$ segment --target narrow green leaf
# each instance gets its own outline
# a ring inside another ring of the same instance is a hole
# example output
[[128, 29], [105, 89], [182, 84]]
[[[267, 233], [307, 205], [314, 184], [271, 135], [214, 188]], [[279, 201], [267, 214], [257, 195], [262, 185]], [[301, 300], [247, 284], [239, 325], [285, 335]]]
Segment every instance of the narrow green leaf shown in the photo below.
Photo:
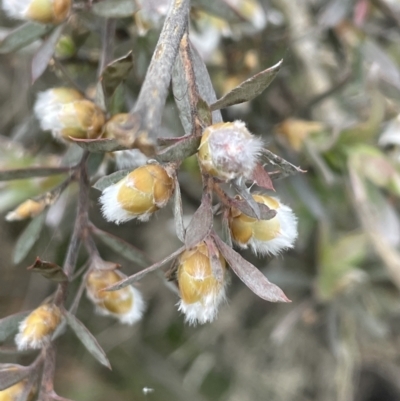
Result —
[[69, 168], [49, 167], [29, 167], [31, 168], [17, 169], [0, 170], [0, 181], [6, 181], [36, 177], [46, 177], [52, 175], [58, 175], [67, 173], [69, 170]]
[[74, 142], [79, 146], [84, 149], [94, 153], [98, 153], [111, 152], [121, 150], [127, 150], [127, 148], [121, 145], [114, 139], [80, 139], [69, 137]]
[[[113, 61], [106, 66], [101, 75], [100, 79], [104, 92], [105, 96], [111, 97], [114, 93], [119, 84], [125, 80], [133, 67], [133, 63], [132, 50], [128, 53], [120, 58]], [[103, 4], [102, 2], [97, 4]]]
[[216, 110], [249, 101], [261, 94], [269, 85], [273, 80], [279, 71], [283, 60], [280, 60], [277, 64], [255, 75], [242, 83], [211, 105], [211, 110]]
[[99, 16], [107, 18], [118, 18], [131, 17], [137, 10], [134, 0], [107, 0], [94, 4], [92, 8], [93, 13]]
[[58, 282], [68, 281], [68, 278], [62, 268], [56, 264], [51, 262], [42, 261], [37, 256], [35, 263], [27, 268], [28, 270], [42, 274], [46, 278], [53, 281]]
[[92, 176], [96, 174], [102, 164], [105, 155], [102, 153], [92, 153], [89, 157], [87, 167], [89, 176]]
[[26, 367], [21, 365], [13, 364], [0, 364], [0, 391], [4, 390], [8, 388], [26, 378], [31, 372], [30, 367]]
[[8, 338], [10, 336], [16, 333], [18, 330], [19, 323], [27, 316], [28, 316], [31, 311], [26, 311], [8, 316], [4, 318], [0, 319], [0, 342], [2, 342]]
[[185, 242], [185, 229], [183, 221], [183, 212], [182, 201], [179, 182], [177, 178], [175, 178], [174, 202], [174, 216], [176, 232], [178, 238], [183, 242]]
[[106, 188], [118, 182], [122, 179], [128, 174], [130, 173], [130, 170], [121, 170], [115, 172], [111, 174], [100, 178], [93, 186], [93, 188], [100, 190], [98, 191], [102, 191]]
[[100, 239], [103, 243], [107, 245], [118, 254], [135, 263], [142, 267], [148, 266], [150, 262], [143, 252], [138, 249], [120, 238], [108, 233], [101, 230], [93, 226], [93, 234]]
[[54, 27], [47, 25], [41, 24], [33, 22], [28, 22], [14, 29], [8, 36], [4, 38], [0, 45], [0, 54], [4, 54], [16, 51], [28, 45], [41, 37], [50, 31]]
[[193, 136], [184, 136], [181, 140], [170, 146], [159, 151], [156, 157], [157, 160], [164, 162], [181, 161], [197, 152], [199, 147], [201, 138]]
[[46, 214], [42, 213], [33, 219], [28, 225], [20, 236], [14, 248], [13, 261], [16, 265], [17, 264], [22, 261], [27, 255], [39, 237], [45, 221]]
[[46, 38], [34, 56], [32, 60], [31, 69], [31, 78], [33, 83], [43, 74], [47, 67], [49, 62], [53, 56], [57, 43], [60, 37], [65, 26], [65, 24], [61, 24], [55, 28], [48, 38]]
[[66, 311], [65, 314], [68, 324], [75, 333], [78, 338], [90, 353], [103, 365], [111, 369], [111, 366], [107, 357], [105, 353], [98, 343], [95, 338], [83, 324], [75, 316], [70, 313]]
[[115, 291], [125, 287], [133, 283], [142, 279], [146, 275], [160, 268], [167, 263], [179, 256], [186, 248], [183, 246], [162, 260], [124, 279], [102, 290], [107, 291]]

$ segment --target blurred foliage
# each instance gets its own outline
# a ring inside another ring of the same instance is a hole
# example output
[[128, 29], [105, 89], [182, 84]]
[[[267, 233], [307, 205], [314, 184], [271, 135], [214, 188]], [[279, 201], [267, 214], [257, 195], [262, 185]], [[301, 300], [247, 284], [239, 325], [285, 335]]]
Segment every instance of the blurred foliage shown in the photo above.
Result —
[[[284, 290], [293, 303], [281, 305], [265, 303], [232, 277], [228, 304], [221, 308], [217, 322], [195, 327], [186, 326], [174, 307], [178, 297], [166, 287], [162, 275], [147, 277], [140, 285], [149, 306], [142, 322], [131, 329], [109, 318], [93, 316], [93, 306], [83, 298], [78, 314], [108, 354], [113, 369], [111, 373], [96, 363], [69, 331], [60, 345], [56, 389], [67, 398], [89, 401], [121, 400], [166, 401], [329, 400], [348, 401], [400, 400], [400, 252], [400, 165], [400, 125], [395, 122], [400, 110], [400, 3], [395, 0], [221, 0], [216, 2], [193, 1], [190, 37], [206, 63], [219, 97], [236, 85], [283, 58], [282, 68], [271, 86], [253, 101], [228, 108], [223, 114], [225, 120], [243, 119], [253, 133], [262, 135], [268, 148], [308, 172], [274, 184], [279, 195], [298, 215], [300, 235], [295, 249], [278, 258], [257, 259], [246, 251], [246, 256]], [[1, 167], [54, 166], [75, 164], [78, 157], [40, 130], [31, 110], [36, 91], [74, 80], [85, 92], [93, 89], [99, 57], [102, 20], [85, 11], [76, 14], [56, 46], [56, 57], [41, 78], [30, 86], [30, 60], [40, 44], [36, 41], [14, 53], [0, 56]], [[27, 223], [1, 221], [0, 296], [0, 317], [35, 307], [55, 285], [24, 269], [37, 257], [62, 265], [73, 211], [71, 187], [49, 211], [38, 241], [23, 261], [13, 266], [12, 249]], [[165, 2], [152, 0], [132, 17], [118, 18], [114, 55], [122, 58], [132, 49], [133, 68], [126, 71], [126, 81], [109, 98], [114, 113], [128, 111], [136, 99], [159, 34]], [[132, 242], [156, 261], [177, 248], [171, 210], [167, 208], [146, 225], [131, 222], [119, 227], [103, 222], [97, 206], [98, 191], [91, 191], [91, 217], [96, 225]], [[57, 186], [60, 176], [1, 182], [0, 211], [4, 214], [24, 200]], [[180, 174], [185, 215], [192, 215], [201, 197], [201, 181], [195, 160], [186, 159]], [[171, 94], [163, 116], [164, 136], [181, 136], [183, 132]], [[120, 264], [128, 275], [141, 268], [106, 247], [100, 249], [104, 258]], [[1, 16], [1, 35], [5, 36], [16, 23]], [[1, 361], [15, 363], [14, 354], [0, 354]], [[21, 363], [29, 361], [29, 355], [18, 358]], [[112, 172], [108, 163], [103, 168]]]

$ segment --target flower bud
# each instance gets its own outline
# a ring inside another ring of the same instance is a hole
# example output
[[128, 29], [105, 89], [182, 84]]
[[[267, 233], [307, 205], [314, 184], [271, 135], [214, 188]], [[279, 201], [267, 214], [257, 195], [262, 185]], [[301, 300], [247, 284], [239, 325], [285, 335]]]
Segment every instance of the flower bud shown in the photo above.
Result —
[[118, 224], [136, 218], [142, 221], [147, 221], [153, 213], [166, 205], [172, 194], [174, 189], [174, 182], [173, 178], [169, 176], [166, 170], [163, 166], [156, 164], [147, 164], [134, 170], [119, 182], [104, 189], [103, 193], [100, 199], [103, 215], [108, 221], [112, 221]]
[[59, 24], [67, 18], [71, 8], [71, 0], [3, 0], [2, 7], [6, 14], [10, 17], [18, 19], [31, 20], [46, 24]]
[[85, 99], [78, 91], [67, 88], [56, 88], [38, 94], [38, 97], [34, 107], [35, 114], [39, 121], [42, 129], [52, 131], [53, 136], [60, 139], [68, 139], [68, 137], [93, 139], [102, 135], [105, 119], [103, 111], [91, 101]]
[[21, 204], [14, 210], [8, 213], [5, 218], [8, 221], [18, 221], [26, 219], [35, 217], [41, 213], [46, 207], [46, 202], [43, 200], [38, 202], [30, 199]]
[[128, 286], [116, 291], [101, 291], [105, 288], [125, 278], [123, 274], [117, 270], [92, 270], [87, 277], [86, 288], [88, 298], [96, 305], [96, 312], [102, 315], [112, 316], [118, 319], [122, 323], [131, 325], [141, 319], [145, 305], [140, 292], [134, 286]]
[[62, 314], [58, 306], [51, 304], [44, 304], [39, 307], [29, 314], [19, 325], [19, 332], [14, 339], [19, 350], [23, 350], [31, 348], [34, 349], [38, 349], [49, 343], [53, 334], [62, 321]]
[[[0, 391], [0, 401], [18, 401], [25, 390], [25, 389], [27, 385], [27, 380], [23, 380], [9, 387], [4, 390]], [[24, 400], [30, 401], [34, 398], [36, 390], [35, 389], [33, 385], [28, 395]]]
[[254, 253], [276, 255], [285, 249], [292, 248], [297, 237], [297, 219], [292, 210], [287, 206], [283, 204], [276, 198], [263, 195], [256, 194], [252, 196], [256, 202], [263, 204], [276, 211], [276, 216], [269, 220], [260, 220], [246, 215], [237, 209], [233, 208], [230, 211], [229, 222], [232, 238], [238, 246], [245, 249], [250, 246]]
[[203, 133], [198, 152], [199, 161], [202, 168], [211, 175], [226, 181], [236, 178], [250, 178], [251, 174], [255, 167], [259, 156], [262, 151], [263, 143], [261, 139], [254, 136], [248, 131], [243, 122], [239, 121], [235, 121], [232, 123], [218, 123], [208, 127]]
[[225, 277], [226, 271], [226, 262], [220, 254], [219, 258], [224, 274], [223, 281], [218, 281], [213, 274], [208, 248], [205, 243], [200, 243], [195, 247], [182, 253], [179, 260], [179, 265], [177, 273], [178, 284], [181, 298], [178, 310], [185, 314], [185, 321], [195, 325], [198, 321], [201, 324], [213, 321], [218, 313], [218, 306], [225, 298], [225, 287], [226, 281]]

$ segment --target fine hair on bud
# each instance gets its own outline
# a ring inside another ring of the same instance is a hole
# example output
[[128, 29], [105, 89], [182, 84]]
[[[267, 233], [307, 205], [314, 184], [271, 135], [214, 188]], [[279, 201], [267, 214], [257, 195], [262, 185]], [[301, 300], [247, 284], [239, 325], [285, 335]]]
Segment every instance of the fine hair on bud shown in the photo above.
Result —
[[250, 247], [254, 253], [263, 255], [268, 254], [276, 255], [285, 250], [292, 248], [298, 235], [297, 226], [297, 219], [291, 208], [281, 202], [277, 198], [259, 194], [254, 194], [253, 197], [256, 202], [263, 204], [276, 211], [276, 216], [269, 220], [258, 220], [252, 217], [246, 215], [237, 209], [231, 207], [229, 221], [232, 238], [239, 247], [245, 249]]
[[19, 331], [15, 338], [15, 342], [19, 350], [32, 349], [39, 349], [50, 343], [53, 334], [61, 322], [62, 320], [62, 314], [60, 308], [53, 304], [44, 304], [39, 307], [29, 314], [19, 325]]
[[192, 249], [184, 251], [180, 256], [177, 274], [178, 285], [180, 293], [181, 299], [178, 304], [178, 310], [182, 312], [185, 316], [185, 321], [192, 325], [201, 324], [213, 321], [217, 317], [219, 305], [225, 300], [225, 287], [227, 282], [226, 275], [226, 263], [224, 259], [220, 254], [218, 255], [223, 273], [222, 281], [220, 281], [214, 276], [208, 249], [205, 243], [200, 243]]
[[88, 274], [86, 284], [86, 292], [89, 299], [93, 302], [96, 307], [96, 313], [106, 316], [111, 316], [119, 320], [121, 323], [131, 325], [141, 319], [145, 308], [145, 303], [139, 290], [132, 286], [128, 286], [116, 291], [103, 291], [103, 289], [116, 283], [126, 277], [119, 270], [98, 270], [94, 269]]
[[117, 183], [105, 188], [99, 200], [100, 200], [103, 215], [106, 220], [119, 224], [134, 219], [141, 221], [147, 221], [153, 213], [162, 208], [167, 204], [174, 190], [174, 179], [169, 175], [164, 167], [158, 164], [147, 164], [134, 170], [124, 178]]
[[236, 121], [225, 123], [219, 123], [209, 126], [203, 133], [198, 153], [200, 166], [208, 173], [222, 180], [229, 180], [237, 178], [250, 178], [255, 167], [262, 152], [263, 144], [261, 138], [255, 136], [250, 133], [242, 121]]

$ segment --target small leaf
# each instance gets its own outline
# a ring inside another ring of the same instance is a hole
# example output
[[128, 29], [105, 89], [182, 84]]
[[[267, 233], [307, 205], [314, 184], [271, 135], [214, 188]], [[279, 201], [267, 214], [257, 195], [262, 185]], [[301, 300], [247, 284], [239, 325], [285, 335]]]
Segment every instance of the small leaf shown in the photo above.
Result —
[[272, 283], [253, 265], [243, 258], [235, 251], [221, 240], [217, 235], [212, 235], [215, 241], [217, 246], [231, 268], [234, 272], [243, 282], [247, 287], [262, 299], [272, 302], [290, 302], [290, 301], [279, 287]]
[[183, 137], [174, 144], [158, 152], [156, 159], [162, 162], [166, 162], [181, 161], [192, 155], [196, 153], [200, 144], [201, 138], [193, 136], [187, 136]]
[[196, 106], [198, 115], [199, 118], [203, 127], [206, 127], [212, 124], [212, 115], [211, 110], [208, 104], [201, 98], [199, 98]]
[[133, 283], [142, 279], [146, 275], [158, 269], [178, 256], [185, 250], [185, 247], [181, 247], [176, 251], [162, 260], [162, 261], [156, 263], [122, 280], [102, 290], [105, 291], [115, 291], [125, 287]]
[[277, 64], [257, 74], [245, 81], [211, 105], [211, 110], [216, 110], [249, 101], [261, 94], [269, 85], [273, 80], [279, 71], [283, 60], [280, 60]]
[[269, 176], [274, 179], [279, 179], [296, 174], [300, 173], [304, 173], [305, 171], [300, 169], [300, 168], [295, 166], [279, 156], [276, 155], [267, 149], [263, 149], [263, 154], [266, 158], [270, 164], [277, 167], [279, 171], [269, 173]]
[[223, 267], [222, 267], [219, 255], [218, 249], [215, 244], [215, 243], [212, 238], [208, 237], [205, 241], [208, 251], [209, 257], [211, 264], [211, 269], [214, 277], [217, 281], [222, 283], [223, 282], [224, 274]]
[[111, 366], [107, 357], [105, 353], [98, 343], [94, 336], [90, 333], [88, 329], [73, 315], [67, 311], [65, 311], [65, 314], [68, 324], [75, 333], [78, 338], [90, 353], [103, 365], [111, 369]]
[[106, 188], [118, 182], [125, 177], [130, 173], [130, 170], [120, 170], [108, 175], [103, 177], [98, 180], [93, 186], [93, 188], [98, 189], [96, 190], [102, 191]]
[[243, 182], [233, 182], [232, 184], [233, 186], [242, 198], [246, 201], [248, 205], [251, 209], [253, 213], [251, 214], [254, 215], [259, 221], [261, 218], [261, 214], [259, 205], [254, 199], [249, 190], [245, 185]]
[[131, 17], [137, 10], [134, 0], [107, 0], [99, 2], [93, 5], [92, 8], [93, 13], [99, 16], [107, 18], [118, 18]]
[[36, 177], [46, 177], [52, 175], [58, 175], [67, 173], [69, 170], [69, 168], [49, 167], [29, 167], [31, 168], [16, 169], [0, 170], [0, 181], [6, 181]]
[[96, 85], [96, 89], [94, 101], [97, 106], [104, 111], [108, 110], [107, 109], [107, 107], [104, 90], [102, 85], [100, 81]]
[[17, 264], [22, 261], [27, 255], [40, 236], [41, 231], [45, 222], [46, 214], [42, 213], [33, 219], [27, 226], [20, 236], [14, 248], [13, 261], [16, 265]]
[[[203, 60], [195, 48], [191, 44], [191, 51], [193, 62], [193, 67], [195, 74], [197, 87], [200, 95], [203, 100], [209, 105], [215, 103], [216, 97], [215, 91], [209, 74], [206, 66]], [[212, 120], [213, 124], [223, 122], [223, 119], [220, 110], [212, 110]]]
[[174, 203], [174, 218], [176, 230], [177, 237], [183, 242], [185, 241], [185, 228], [183, 222], [183, 214], [182, 201], [179, 182], [176, 177], [175, 180]]
[[74, 138], [70, 137], [70, 139], [82, 148], [91, 152], [98, 153], [111, 152], [121, 150], [127, 150], [127, 148], [121, 145], [114, 139], [82, 139]]
[[228, 215], [229, 215], [228, 211], [229, 209], [223, 213], [222, 222], [222, 238], [225, 243], [230, 247], [233, 247], [231, 232], [229, 225], [229, 220]]
[[44, 41], [38, 50], [35, 54], [32, 60], [31, 69], [31, 78], [33, 83], [41, 76], [46, 69], [50, 61], [53, 56], [57, 43], [63, 31], [65, 24], [61, 24], [53, 30], [48, 38], [44, 40]]
[[92, 230], [94, 235], [100, 239], [103, 243], [107, 245], [118, 254], [142, 267], [148, 266], [151, 262], [147, 256], [141, 251], [129, 243], [128, 243], [120, 238], [101, 230], [96, 227], [92, 226]]
[[103, 162], [105, 155], [102, 153], [92, 153], [89, 157], [87, 165], [88, 175], [91, 176], [95, 175], [98, 171]]
[[53, 27], [49, 25], [46, 25], [32, 22], [28, 22], [14, 29], [8, 36], [6, 36], [0, 45], [0, 54], [4, 54], [14, 52], [30, 44], [49, 32]]
[[259, 186], [265, 189], [270, 190], [274, 190], [273, 184], [271, 179], [269, 175], [260, 163], [258, 163], [253, 171], [252, 176], [252, 180]]
[[31, 368], [25, 366], [14, 364], [0, 364], [0, 391], [4, 390], [19, 382], [27, 377], [31, 372]]
[[186, 248], [189, 249], [193, 247], [205, 239], [209, 234], [212, 228], [213, 220], [212, 206], [211, 201], [211, 196], [208, 194], [203, 195], [202, 203], [193, 216], [186, 231], [185, 242]]
[[53, 281], [58, 282], [68, 281], [68, 278], [62, 268], [56, 264], [51, 262], [42, 261], [37, 256], [35, 263], [27, 268], [27, 270], [40, 273], [46, 278]]
[[[239, 210], [243, 213], [250, 217], [258, 219], [257, 218], [255, 214], [253, 209], [246, 200], [242, 199], [237, 199], [233, 198], [235, 199], [230, 199], [232, 206]], [[267, 206], [263, 204], [259, 203], [256, 204], [258, 205], [260, 212], [260, 220], [269, 220], [276, 216], [276, 211], [271, 209]]]
[[[133, 67], [133, 63], [132, 50], [121, 58], [115, 60], [106, 66], [101, 75], [100, 80], [101, 81], [105, 96], [111, 97], [120, 83], [124, 81]], [[102, 2], [97, 4], [103, 4]]]
[[10, 336], [16, 333], [18, 330], [19, 323], [29, 315], [31, 311], [24, 311], [26, 312], [22, 312], [12, 315], [8, 316], [4, 318], [0, 319], [0, 342], [2, 342], [8, 338]]

